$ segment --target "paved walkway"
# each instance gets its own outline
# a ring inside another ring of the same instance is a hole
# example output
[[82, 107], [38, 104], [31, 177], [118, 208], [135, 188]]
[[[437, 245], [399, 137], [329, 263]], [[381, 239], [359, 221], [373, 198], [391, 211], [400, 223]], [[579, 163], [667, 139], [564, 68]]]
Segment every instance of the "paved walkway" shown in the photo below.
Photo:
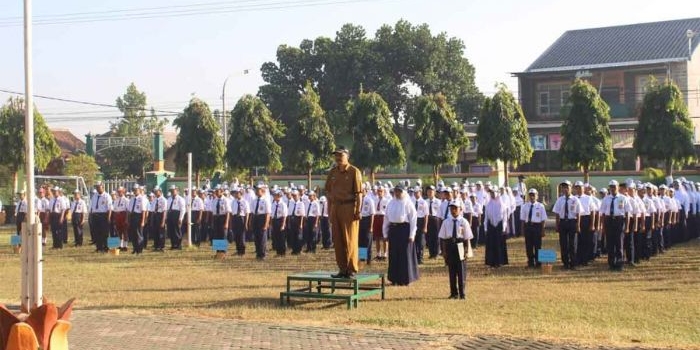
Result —
[[[74, 327], [69, 336], [71, 349], [107, 350], [126, 349], [139, 350], [214, 349], [218, 350], [239, 349], [370, 349], [374, 350], [391, 349], [397, 350], [410, 349], [458, 349], [462, 350], [491, 349], [505, 350], [512, 349], [539, 349], [544, 350], [585, 349], [574, 345], [566, 345], [512, 338], [485, 337], [468, 337], [460, 335], [439, 335], [400, 331], [386, 331], [370, 329], [325, 327], [293, 325], [275, 325], [270, 323], [208, 318], [189, 318], [174, 316], [150, 316], [136, 315], [126, 312], [83, 310], [75, 310], [72, 320]], [[598, 349], [612, 349], [607, 346]]]

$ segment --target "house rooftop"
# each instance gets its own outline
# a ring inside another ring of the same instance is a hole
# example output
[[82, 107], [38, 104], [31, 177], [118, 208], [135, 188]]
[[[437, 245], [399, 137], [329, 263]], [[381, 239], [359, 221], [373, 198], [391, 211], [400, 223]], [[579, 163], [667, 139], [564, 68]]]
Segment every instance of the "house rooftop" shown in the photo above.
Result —
[[696, 50], [700, 41], [700, 18], [684, 19], [606, 27], [567, 31], [560, 37], [523, 72], [519, 74], [566, 71], [630, 66], [685, 61], [689, 59], [688, 37], [686, 33], [690, 30], [696, 33], [691, 40], [691, 54]]

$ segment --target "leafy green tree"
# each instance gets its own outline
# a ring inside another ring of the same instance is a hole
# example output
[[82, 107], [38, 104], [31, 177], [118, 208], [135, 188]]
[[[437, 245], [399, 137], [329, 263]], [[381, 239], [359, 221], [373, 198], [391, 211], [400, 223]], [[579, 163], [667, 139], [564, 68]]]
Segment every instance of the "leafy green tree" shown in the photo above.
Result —
[[562, 109], [563, 123], [561, 127], [561, 134], [562, 138], [559, 153], [562, 158], [562, 163], [580, 168], [584, 174], [584, 181], [589, 182], [589, 172], [591, 168], [610, 169], [614, 161], [611, 134], [608, 123], [610, 119], [609, 108], [596, 89], [585, 80], [576, 79], [570, 90], [570, 95], [566, 105]]
[[696, 157], [693, 142], [693, 124], [688, 115], [688, 110], [680, 90], [674, 82], [668, 82], [661, 84], [652, 79], [645, 94], [634, 141], [634, 148], [637, 155], [646, 157], [651, 160], [664, 163], [666, 175], [672, 176], [674, 165], [690, 163]]
[[461, 123], [457, 119], [454, 112], [448, 103], [445, 96], [440, 94], [422, 96], [418, 98], [415, 115], [412, 117], [415, 121], [415, 137], [412, 144], [411, 160], [423, 164], [433, 165], [433, 179], [436, 184], [439, 176], [438, 170], [441, 165], [453, 165], [458, 161], [459, 150], [469, 145], [469, 141]]
[[[147, 99], [145, 93], [139, 91], [132, 82], [123, 96], [117, 98], [116, 104], [123, 116], [119, 121], [110, 125], [110, 136], [117, 137], [151, 137], [154, 133], [163, 131], [164, 127], [168, 123], [167, 119], [158, 118], [152, 108], [148, 114], [147, 105]], [[143, 176], [145, 170], [152, 161], [152, 150], [133, 146], [126, 146], [104, 150], [98, 160], [106, 176], [110, 177]]]
[[372, 92], [368, 93], [360, 92], [356, 99], [349, 101], [347, 107], [354, 139], [352, 150], [352, 159], [354, 164], [360, 168], [369, 170], [371, 181], [374, 182], [374, 175], [381, 167], [404, 165], [406, 158], [402, 145], [392, 126], [391, 113], [386, 103], [379, 94]]
[[286, 143], [290, 149], [289, 156], [286, 160], [287, 166], [292, 170], [299, 173], [307, 173], [308, 188], [311, 188], [311, 171], [329, 168], [331, 164], [330, 154], [335, 149], [334, 137], [326, 120], [321, 106], [319, 97], [314, 90], [310, 82], [308, 82], [304, 94], [298, 102], [299, 115], [286, 136]]
[[456, 113], [456, 117], [463, 122], [471, 122], [478, 117], [483, 99], [474, 82], [475, 69], [465, 57], [465, 47], [463, 42], [456, 38], [450, 38], [444, 33], [433, 35], [426, 24], [416, 26], [402, 19], [393, 26], [384, 25], [370, 38], [363, 27], [351, 24], [344, 24], [334, 38], [320, 37], [313, 41], [305, 39], [298, 48], [282, 45], [277, 49], [277, 62], [266, 62], [261, 68], [263, 80], [267, 83], [260, 88], [259, 94], [272, 111], [274, 116], [289, 126], [293, 123], [294, 109], [306, 81], [310, 80], [319, 91], [321, 103], [334, 135], [344, 134], [349, 131], [346, 104], [361, 86], [370, 91], [376, 91], [385, 99], [392, 114], [393, 122], [406, 144], [409, 127], [413, 122], [407, 106], [417, 90], [425, 94], [442, 92]]
[[79, 176], [84, 178], [86, 186], [91, 187], [93, 186], [100, 172], [100, 169], [94, 157], [82, 153], [71, 156], [68, 160], [63, 170], [63, 175], [74, 176]]
[[509, 164], [515, 166], [529, 161], [533, 153], [527, 128], [527, 123], [521, 108], [512, 94], [505, 85], [499, 84], [497, 93], [491, 98], [485, 99], [477, 131], [477, 158], [492, 161], [500, 160], [504, 162], [506, 185], [509, 180]]
[[175, 144], [175, 163], [178, 171], [182, 172], [187, 170], [187, 154], [192, 152], [192, 169], [195, 175], [196, 184], [200, 184], [200, 178], [201, 172], [211, 172], [221, 167], [223, 163], [224, 150], [224, 146], [220, 131], [219, 125], [214, 118], [207, 103], [197, 98], [191, 98], [189, 104], [179, 116], [173, 121], [173, 125], [179, 130]]
[[[25, 101], [21, 98], [10, 98], [7, 103], [0, 108], [0, 165], [7, 166], [13, 175], [14, 179], [14, 187], [17, 187], [17, 173], [24, 165], [26, 161], [25, 154]], [[42, 172], [52, 160], [60, 155], [60, 150], [52, 134], [39, 111], [35, 108], [33, 117], [34, 123], [34, 136], [35, 168]]]
[[271, 113], [262, 100], [251, 95], [244, 95], [237, 103], [231, 114], [228, 142], [225, 158], [234, 173], [257, 167], [264, 167], [270, 172], [280, 171], [283, 166], [280, 159], [281, 148], [277, 141], [284, 136], [284, 126], [272, 118]]

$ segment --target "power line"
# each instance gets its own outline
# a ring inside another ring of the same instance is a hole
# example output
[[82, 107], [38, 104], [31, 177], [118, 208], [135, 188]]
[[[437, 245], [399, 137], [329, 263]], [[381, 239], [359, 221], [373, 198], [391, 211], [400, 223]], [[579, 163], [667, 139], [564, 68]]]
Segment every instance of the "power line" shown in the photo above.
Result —
[[[269, 2], [247, 5], [231, 5], [207, 8], [181, 9], [158, 11], [149, 10], [145, 12], [141, 12], [117, 14], [111, 14], [105, 13], [101, 15], [97, 13], [89, 16], [85, 15], [76, 15], [73, 17], [66, 17], [72, 14], [64, 14], [53, 18], [48, 16], [41, 19], [33, 20], [33, 25], [52, 25], [84, 23], [141, 19], [166, 18], [229, 13], [284, 9], [306, 7], [312, 7], [376, 1], [385, 1], [383, 0], [296, 0], [298, 1]], [[22, 22], [15, 19], [5, 19], [4, 22], [0, 19], [0, 28], [21, 26]], [[123, 12], [132, 11], [138, 11], [138, 9], [133, 10], [113, 10]]]
[[[77, 104], [102, 107], [119, 108], [117, 105], [113, 105], [109, 104], [92, 102], [82, 101], [64, 98], [54, 97], [34, 94], [33, 97], [37, 98]], [[24, 93], [6, 89], [0, 89], [0, 92], [8, 93], [9, 94], [22, 96]], [[176, 115], [180, 112], [170, 111], [156, 110], [152, 110], [157, 113]], [[151, 109], [138, 109], [145, 112]]]

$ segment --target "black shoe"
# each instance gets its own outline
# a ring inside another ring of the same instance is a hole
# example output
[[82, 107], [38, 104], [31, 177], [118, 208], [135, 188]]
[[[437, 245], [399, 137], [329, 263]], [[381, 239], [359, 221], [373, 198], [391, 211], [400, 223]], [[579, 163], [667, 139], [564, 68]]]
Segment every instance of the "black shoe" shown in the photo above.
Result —
[[456, 299], [459, 297], [455, 294], [451, 294], [453, 295], [450, 295], [448, 299]]
[[352, 272], [351, 273], [347, 273], [345, 276], [345, 278], [354, 279], [356, 278], [356, 273]]
[[347, 274], [346, 273], [341, 271], [336, 274], [332, 274], [331, 277], [332, 278], [346, 278], [347, 276]]
[[466, 299], [466, 296], [465, 295], [461, 295], [460, 294], [459, 299], [464, 300]]
[[132, 251], [132, 255], [136, 254], [139, 252], [135, 251]]

